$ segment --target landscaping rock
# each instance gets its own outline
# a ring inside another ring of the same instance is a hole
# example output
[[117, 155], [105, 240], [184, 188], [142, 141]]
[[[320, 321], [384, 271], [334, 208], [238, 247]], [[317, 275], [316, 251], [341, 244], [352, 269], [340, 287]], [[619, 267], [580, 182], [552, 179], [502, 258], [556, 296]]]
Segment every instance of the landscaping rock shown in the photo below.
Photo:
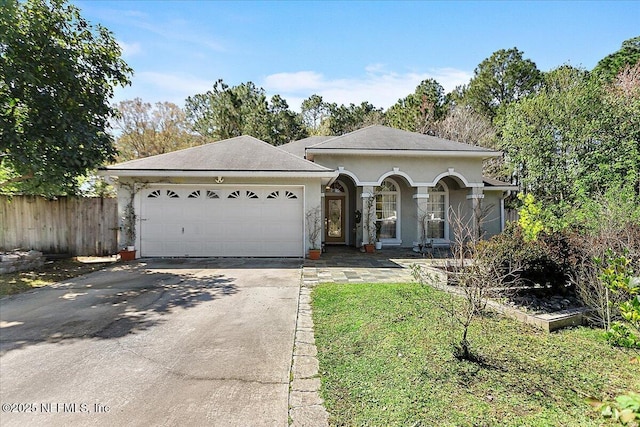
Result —
[[0, 253], [0, 274], [6, 274], [21, 271], [36, 270], [43, 266], [45, 261], [42, 252], [32, 250], [30, 251], [16, 251]]
[[564, 310], [583, 307], [582, 305], [575, 296], [557, 295], [548, 296], [531, 294], [514, 296], [505, 303], [509, 306], [517, 308], [528, 313], [539, 314], [546, 314]]

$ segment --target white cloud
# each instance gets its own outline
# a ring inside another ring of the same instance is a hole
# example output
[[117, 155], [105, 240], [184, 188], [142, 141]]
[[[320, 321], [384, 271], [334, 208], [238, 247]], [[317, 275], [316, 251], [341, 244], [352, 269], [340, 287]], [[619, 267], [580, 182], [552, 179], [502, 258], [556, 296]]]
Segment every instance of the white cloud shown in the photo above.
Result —
[[267, 76], [264, 80], [264, 85], [267, 90], [278, 92], [279, 91], [306, 91], [310, 89], [316, 89], [321, 87], [324, 83], [324, 78], [321, 74], [311, 71], [298, 71], [300, 72], [288, 73], [278, 73]]
[[122, 50], [122, 54], [124, 58], [129, 58], [136, 55], [142, 51], [142, 49], [140, 43], [136, 42], [132, 43], [127, 43], [121, 40], [117, 40], [117, 42], [120, 46]]
[[466, 84], [470, 81], [473, 76], [473, 73], [452, 68], [442, 68], [434, 70], [430, 73], [429, 72], [431, 78], [433, 78], [441, 84], [444, 88], [446, 93], [450, 92], [458, 86], [461, 85]]
[[138, 19], [149, 19], [150, 15], [147, 13], [142, 11], [136, 10], [131, 10], [119, 11], [120, 10], [116, 11], [115, 12], [117, 16], [121, 16], [123, 15], [128, 17], [132, 17]]
[[381, 63], [374, 63], [376, 64], [371, 64], [365, 67], [365, 71], [368, 73], [378, 73], [385, 72], [386, 70], [386, 65]]
[[473, 75], [469, 72], [450, 68], [433, 69], [423, 72], [409, 72], [401, 73], [388, 70], [384, 64], [372, 64], [366, 67], [362, 76], [353, 78], [346, 78], [330, 79], [320, 73], [313, 71], [286, 72], [273, 74], [266, 77], [263, 82], [263, 86], [267, 92], [273, 94], [278, 93], [287, 100], [291, 108], [299, 110], [301, 102], [313, 94], [318, 94], [326, 101], [341, 104], [358, 104], [367, 101], [377, 107], [388, 108], [400, 99], [413, 92], [418, 84], [425, 79], [433, 78], [444, 86], [445, 92], [449, 92], [459, 85], [467, 83]]

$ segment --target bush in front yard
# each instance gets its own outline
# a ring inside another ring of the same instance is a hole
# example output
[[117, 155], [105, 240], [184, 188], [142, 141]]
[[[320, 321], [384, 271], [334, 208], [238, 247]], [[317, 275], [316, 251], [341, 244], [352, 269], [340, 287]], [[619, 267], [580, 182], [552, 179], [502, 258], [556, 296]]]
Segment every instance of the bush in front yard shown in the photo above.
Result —
[[597, 260], [605, 260], [609, 258], [611, 253], [625, 255], [629, 262], [629, 270], [634, 271], [636, 276], [640, 270], [640, 225], [631, 220], [625, 222], [618, 219], [614, 221], [603, 220], [599, 229], [572, 233], [569, 238], [572, 255], [570, 259], [570, 280], [575, 286], [577, 295], [584, 304], [592, 309], [590, 320], [594, 325], [605, 328], [610, 327], [612, 321], [618, 320], [620, 314], [618, 308], [622, 302], [627, 299], [623, 293], [610, 292], [606, 283], [602, 279], [602, 267]]
[[488, 252], [493, 254], [492, 258], [496, 260], [505, 271], [511, 266], [519, 266], [518, 277], [525, 285], [539, 285], [548, 287], [551, 292], [565, 291], [569, 269], [569, 246], [565, 237], [557, 233], [549, 234], [542, 232], [538, 234], [537, 240], [526, 240], [520, 226], [516, 223], [510, 223], [502, 233], [493, 237], [486, 243]]

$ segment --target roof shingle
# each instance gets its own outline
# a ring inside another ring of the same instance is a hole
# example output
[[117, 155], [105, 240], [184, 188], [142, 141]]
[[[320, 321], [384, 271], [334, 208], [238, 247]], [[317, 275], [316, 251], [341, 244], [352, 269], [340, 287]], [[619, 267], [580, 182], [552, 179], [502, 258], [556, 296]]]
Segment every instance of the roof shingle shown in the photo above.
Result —
[[106, 170], [173, 170], [196, 171], [261, 171], [310, 172], [327, 172], [329, 169], [296, 156], [251, 136], [240, 136], [230, 139], [145, 158], [128, 161], [107, 167]]
[[299, 157], [304, 158], [306, 149], [317, 144], [327, 141], [329, 139], [336, 138], [333, 136], [313, 136], [295, 141], [277, 147]]
[[444, 139], [428, 135], [378, 125], [374, 125], [340, 136], [332, 138], [307, 148], [320, 151], [325, 149], [330, 150], [348, 149], [353, 150], [374, 150], [449, 151], [484, 152], [493, 153], [493, 150], [468, 144]]

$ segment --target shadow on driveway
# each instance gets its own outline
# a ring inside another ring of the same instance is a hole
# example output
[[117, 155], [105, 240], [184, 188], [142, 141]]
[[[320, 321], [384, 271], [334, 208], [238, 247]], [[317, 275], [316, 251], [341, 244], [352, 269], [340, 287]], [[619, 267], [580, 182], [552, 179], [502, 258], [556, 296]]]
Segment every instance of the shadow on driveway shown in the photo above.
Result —
[[[117, 338], [148, 329], [164, 321], [166, 315], [177, 310], [187, 310], [205, 302], [235, 294], [239, 291], [235, 278], [225, 275], [223, 270], [217, 270], [207, 262], [195, 262], [191, 260], [152, 260], [120, 265], [29, 292], [0, 299], [0, 354], [44, 342], [65, 343], [83, 339], [102, 339]], [[234, 264], [243, 265], [242, 261]]]

